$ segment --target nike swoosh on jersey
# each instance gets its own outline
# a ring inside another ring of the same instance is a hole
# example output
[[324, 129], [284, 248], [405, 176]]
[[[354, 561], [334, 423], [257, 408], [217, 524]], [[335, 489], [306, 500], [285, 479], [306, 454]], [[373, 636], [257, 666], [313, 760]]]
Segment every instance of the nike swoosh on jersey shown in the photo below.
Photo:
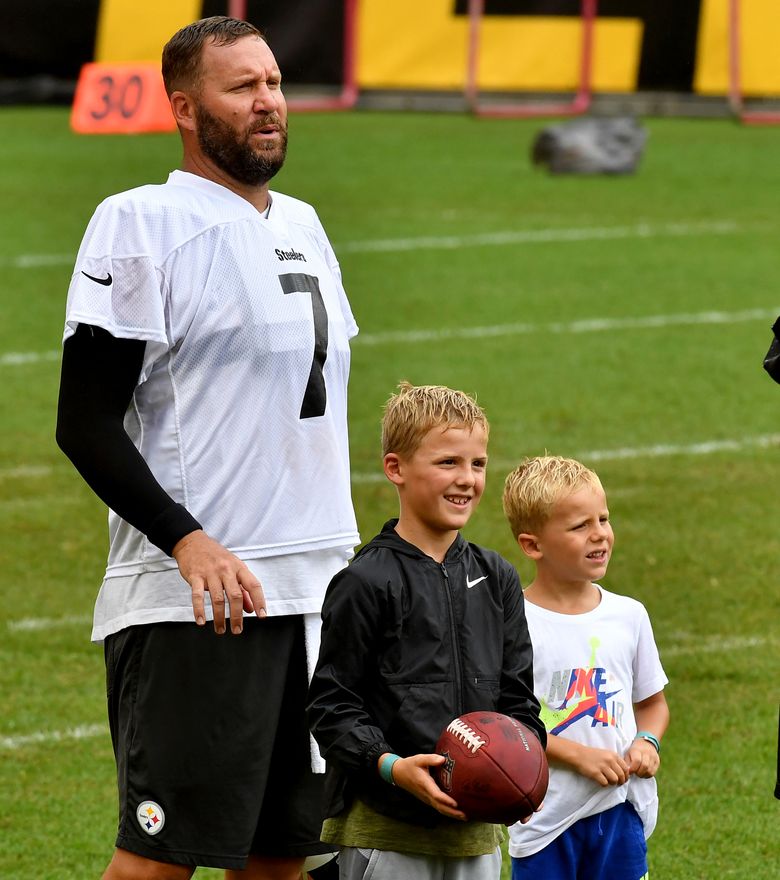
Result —
[[468, 589], [470, 589], [479, 583], [487, 578], [487, 576], [482, 576], [471, 581], [467, 576], [466, 585]]
[[109, 272], [105, 278], [99, 278], [82, 271], [82, 274], [86, 277], [101, 285], [107, 286], [111, 285], [113, 280], [112, 276]]

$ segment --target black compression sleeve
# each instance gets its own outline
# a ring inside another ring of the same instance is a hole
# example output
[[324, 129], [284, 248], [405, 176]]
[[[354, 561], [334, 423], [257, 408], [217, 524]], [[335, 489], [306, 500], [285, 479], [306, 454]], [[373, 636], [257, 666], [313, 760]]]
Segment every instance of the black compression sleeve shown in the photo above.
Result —
[[169, 555], [178, 540], [201, 526], [182, 505], [176, 503], [159, 484], [125, 430], [124, 419], [141, 371], [146, 343], [138, 340], [118, 339], [100, 328], [80, 324], [75, 333], [64, 344], [56, 433], [57, 443], [95, 493], [116, 513], [148, 537], [150, 541]]

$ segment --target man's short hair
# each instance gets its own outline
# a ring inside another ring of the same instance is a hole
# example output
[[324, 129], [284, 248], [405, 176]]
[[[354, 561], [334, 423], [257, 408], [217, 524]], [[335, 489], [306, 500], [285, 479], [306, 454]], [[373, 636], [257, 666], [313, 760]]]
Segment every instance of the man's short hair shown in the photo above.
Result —
[[506, 477], [503, 493], [503, 509], [515, 537], [523, 533], [532, 534], [549, 519], [553, 506], [562, 499], [585, 487], [602, 488], [597, 474], [575, 459], [553, 456], [540, 456], [526, 459]]
[[385, 405], [382, 423], [382, 443], [383, 455], [393, 453], [407, 457], [413, 455], [428, 432], [435, 427], [452, 427], [473, 429], [476, 424], [481, 425], [488, 435], [489, 427], [485, 413], [473, 398], [463, 392], [443, 386], [415, 386], [405, 381], [399, 384], [399, 391], [391, 396]]
[[255, 36], [264, 40], [264, 35], [253, 25], [248, 22], [224, 16], [212, 16], [194, 22], [180, 29], [164, 46], [162, 54], [162, 74], [168, 96], [175, 90], [197, 88], [200, 79], [203, 47], [210, 39], [216, 45], [231, 45], [244, 36]]

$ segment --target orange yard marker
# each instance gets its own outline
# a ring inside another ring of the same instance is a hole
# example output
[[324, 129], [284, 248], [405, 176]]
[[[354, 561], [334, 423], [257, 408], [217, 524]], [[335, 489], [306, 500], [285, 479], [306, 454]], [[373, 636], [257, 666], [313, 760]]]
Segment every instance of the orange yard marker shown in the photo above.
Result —
[[70, 123], [75, 132], [96, 134], [158, 132], [174, 131], [176, 127], [162, 80], [159, 63], [150, 62], [125, 62], [121, 63], [86, 63], [81, 69], [72, 107]]

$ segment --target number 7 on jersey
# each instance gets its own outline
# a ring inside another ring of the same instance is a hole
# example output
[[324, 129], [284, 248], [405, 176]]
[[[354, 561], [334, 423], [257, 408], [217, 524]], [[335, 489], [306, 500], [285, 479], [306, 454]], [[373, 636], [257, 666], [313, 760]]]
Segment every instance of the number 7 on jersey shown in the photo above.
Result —
[[327, 312], [319, 286], [317, 277], [301, 273], [278, 275], [284, 294], [309, 293], [311, 297], [314, 331], [314, 349], [312, 365], [302, 403], [299, 418], [305, 419], [324, 415], [327, 399], [323, 368], [327, 357], [328, 335], [328, 319]]

